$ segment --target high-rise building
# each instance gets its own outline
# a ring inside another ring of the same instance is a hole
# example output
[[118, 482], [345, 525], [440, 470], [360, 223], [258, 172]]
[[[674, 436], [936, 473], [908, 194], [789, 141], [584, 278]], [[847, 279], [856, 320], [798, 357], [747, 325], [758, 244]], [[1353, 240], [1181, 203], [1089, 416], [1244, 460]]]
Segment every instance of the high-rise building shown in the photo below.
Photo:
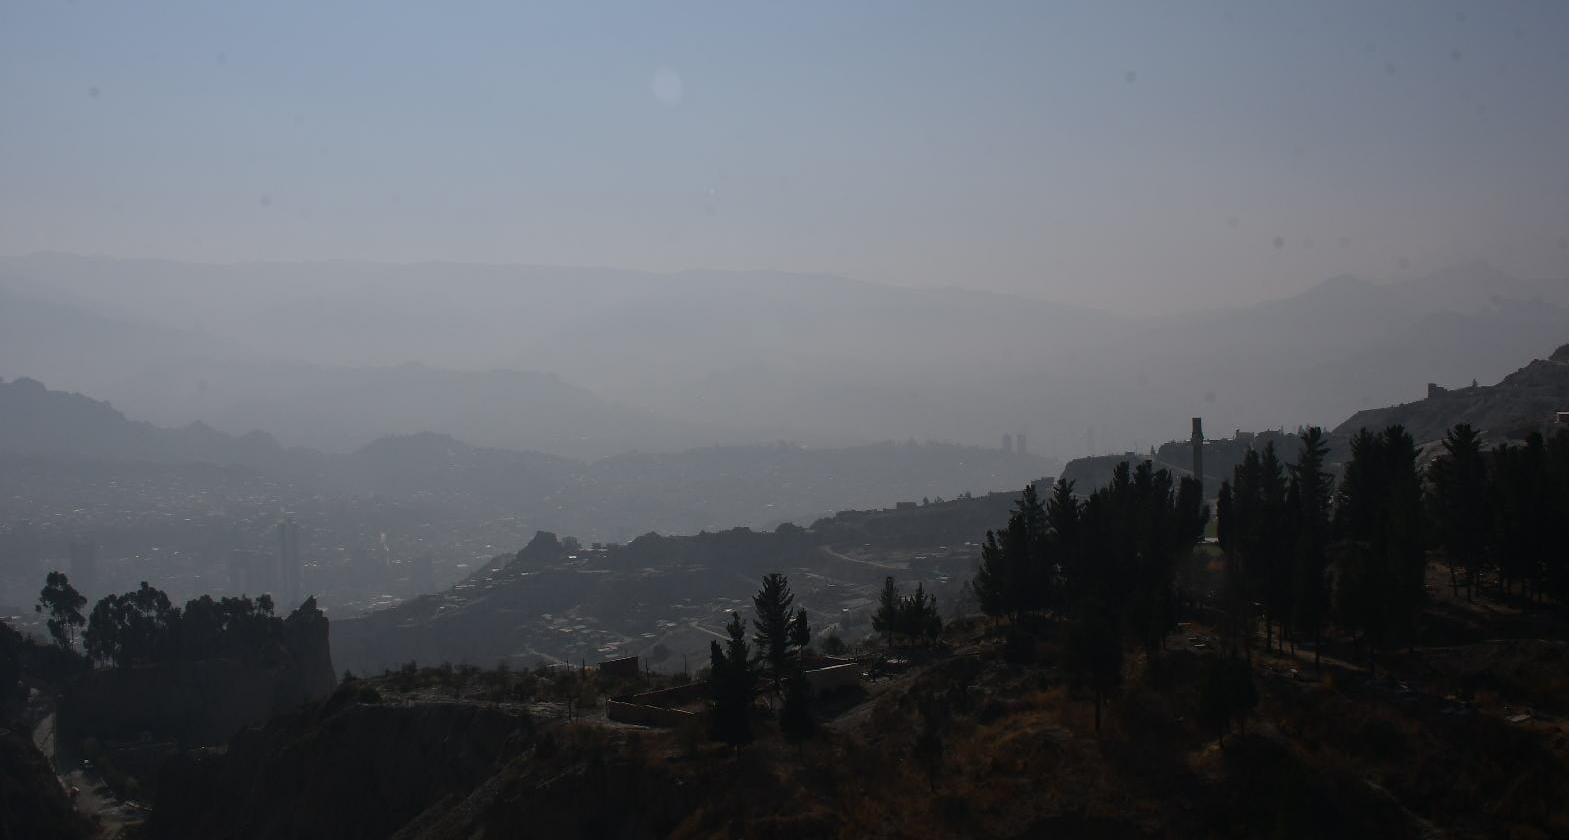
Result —
[[278, 523], [278, 563], [275, 581], [275, 600], [280, 610], [286, 613], [294, 608], [300, 601], [300, 566], [297, 524], [291, 519], [285, 518]]
[[259, 562], [256, 552], [249, 549], [236, 547], [230, 550], [228, 565], [230, 589], [237, 594], [254, 597], [269, 590], [268, 582], [261, 580], [261, 574], [263, 563]]
[[1002, 441], [1001, 448], [1003, 452], [1009, 453], [1013, 453], [1013, 440], [1011, 434], [1005, 433], [1002, 436]]
[[78, 541], [74, 540], [69, 543], [70, 579], [74, 588], [81, 593], [97, 593], [96, 558], [96, 545], [89, 541]]
[[1023, 432], [1019, 432], [1016, 436], [1016, 447], [1018, 454], [1023, 455], [1027, 454], [1027, 443], [1026, 434]]

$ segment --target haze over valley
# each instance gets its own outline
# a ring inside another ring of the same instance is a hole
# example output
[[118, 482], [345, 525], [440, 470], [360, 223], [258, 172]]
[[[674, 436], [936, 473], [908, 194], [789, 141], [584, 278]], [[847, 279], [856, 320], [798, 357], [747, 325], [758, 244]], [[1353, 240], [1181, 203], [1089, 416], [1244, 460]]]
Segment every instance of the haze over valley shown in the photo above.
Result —
[[0, 3], [0, 840], [714, 840], [740, 838], [1569, 838], [1569, 4], [1508, 0], [1138, 3], [878, 0], [768, 4], [276, 2]]

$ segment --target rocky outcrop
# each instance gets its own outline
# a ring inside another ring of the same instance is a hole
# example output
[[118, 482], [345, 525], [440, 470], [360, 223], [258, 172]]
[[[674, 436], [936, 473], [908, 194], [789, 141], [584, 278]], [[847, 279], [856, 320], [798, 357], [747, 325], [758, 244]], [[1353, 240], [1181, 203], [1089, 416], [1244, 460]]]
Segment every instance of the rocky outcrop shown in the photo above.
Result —
[[284, 643], [292, 657], [294, 666], [298, 673], [299, 698], [283, 698], [294, 701], [292, 705], [324, 698], [336, 687], [337, 677], [331, 657], [329, 621], [312, 596], [284, 620]]

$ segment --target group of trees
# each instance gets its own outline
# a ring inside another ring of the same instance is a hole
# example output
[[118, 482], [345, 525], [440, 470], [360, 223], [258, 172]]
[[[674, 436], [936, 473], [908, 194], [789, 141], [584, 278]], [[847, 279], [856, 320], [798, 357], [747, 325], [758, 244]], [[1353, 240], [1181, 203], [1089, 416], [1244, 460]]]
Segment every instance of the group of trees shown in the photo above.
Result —
[[1569, 603], [1569, 549], [1565, 549], [1565, 527], [1569, 520], [1569, 432], [1562, 432], [1549, 440], [1534, 432], [1522, 443], [1502, 443], [1486, 451], [1479, 431], [1463, 423], [1450, 430], [1428, 472], [1427, 509], [1434, 527], [1435, 541], [1448, 562], [1451, 586], [1457, 595], [1463, 586], [1469, 599], [1490, 575], [1501, 595], [1517, 588], [1528, 601], [1539, 601], [1550, 595], [1561, 603]]
[[[1221, 484], [1217, 499], [1217, 538], [1225, 556], [1225, 634], [1232, 656], [1251, 643], [1259, 619], [1263, 619], [1267, 647], [1273, 648], [1277, 628], [1283, 640], [1290, 629], [1318, 638], [1330, 607], [1327, 572], [1336, 523], [1332, 517], [1335, 502], [1333, 478], [1327, 470], [1328, 443], [1322, 429], [1312, 426], [1301, 433], [1301, 447], [1294, 464], [1283, 465], [1271, 441], [1261, 450], [1249, 450], [1234, 471], [1232, 479]], [[1369, 438], [1368, 445], [1381, 445], [1377, 439]]]
[[810, 643], [811, 633], [805, 609], [792, 610], [794, 598], [785, 575], [774, 573], [764, 576], [762, 587], [754, 596], [753, 641], [747, 641], [746, 628], [739, 614], [733, 612], [726, 628], [728, 638], [723, 646], [717, 641], [711, 642], [710, 663], [711, 736], [734, 745], [752, 741], [751, 712], [753, 700], [761, 690], [782, 701], [779, 718], [781, 729], [790, 737], [805, 737], [816, 727], [810, 711], [810, 690], [803, 673], [802, 654]]
[[207, 595], [188, 601], [183, 609], [173, 606], [166, 594], [143, 581], [136, 591], [102, 597], [85, 618], [80, 611], [86, 602], [62, 572], [50, 572], [35, 609], [46, 614], [51, 636], [61, 649], [76, 653], [76, 628], [86, 627], [81, 635], [87, 656], [96, 663], [120, 667], [225, 657], [253, 660], [266, 656], [281, 644], [284, 630], [283, 620], [275, 616], [271, 596], [213, 598]]
[[893, 576], [888, 576], [885, 581], [879, 600], [879, 606], [872, 619], [873, 630], [890, 646], [900, 639], [912, 643], [933, 643], [940, 637], [942, 630], [942, 621], [936, 605], [936, 597], [925, 592], [923, 583], [919, 583], [911, 596], [900, 596]]
[[1176, 477], [1146, 461], [1133, 468], [1125, 461], [1114, 470], [1111, 482], [1080, 501], [1070, 481], [1058, 480], [1048, 500], [1042, 500], [1033, 485], [1025, 488], [1003, 532], [988, 532], [973, 586], [984, 612], [994, 618], [1009, 618], [1010, 652], [1027, 657], [1033, 655], [1034, 643], [1027, 630], [1033, 616], [1048, 616], [1070, 620], [1065, 664], [1078, 682], [1088, 686], [1095, 696], [1097, 728], [1105, 695], [1120, 682], [1125, 644], [1134, 642], [1154, 654], [1177, 618], [1176, 568], [1201, 538], [1209, 516], [1198, 480]]
[[1350, 455], [1338, 487], [1326, 467], [1328, 443], [1320, 428], [1305, 429], [1295, 464], [1283, 465], [1271, 446], [1250, 452], [1219, 491], [1217, 537], [1226, 554], [1228, 638], [1250, 642], [1257, 622], [1263, 621], [1266, 648], [1308, 636], [1315, 641], [1315, 667], [1323, 630], [1330, 621], [1356, 636], [1373, 668], [1380, 649], [1414, 641], [1424, 597], [1428, 553], [1434, 549], [1447, 559], [1453, 591], [1472, 595], [1489, 575], [1503, 594], [1516, 586], [1532, 601], [1551, 596], [1569, 603], [1569, 553], [1562, 548], [1563, 523], [1569, 522], [1569, 431], [1549, 440], [1534, 432], [1522, 443], [1502, 443], [1487, 451], [1477, 430], [1463, 423], [1450, 429], [1436, 457], [1424, 472], [1415, 439], [1399, 424], [1378, 432], [1362, 429], [1349, 440]]
[[1350, 459], [1337, 489], [1327, 466], [1329, 443], [1320, 427], [1305, 428], [1295, 462], [1284, 466], [1271, 444], [1248, 452], [1219, 492], [1217, 534], [1226, 561], [1226, 635], [1232, 655], [1251, 646], [1259, 620], [1263, 622], [1266, 649], [1305, 637], [1313, 638], [1316, 668], [1324, 626], [1332, 619], [1358, 635], [1370, 658], [1392, 641], [1410, 639], [1422, 601], [1426, 546], [1422, 483], [1415, 441], [1403, 427], [1396, 425], [1379, 432], [1361, 430], [1350, 440]]

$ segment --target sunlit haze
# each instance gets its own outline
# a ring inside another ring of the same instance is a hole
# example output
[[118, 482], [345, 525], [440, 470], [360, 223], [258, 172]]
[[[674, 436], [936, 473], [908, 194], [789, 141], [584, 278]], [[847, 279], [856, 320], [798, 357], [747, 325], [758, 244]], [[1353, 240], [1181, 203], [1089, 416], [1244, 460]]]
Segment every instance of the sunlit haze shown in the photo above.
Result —
[[766, 269], [837, 274], [879, 283], [1001, 290], [1135, 314], [1277, 298], [1331, 276], [1401, 277], [1479, 258], [1520, 276], [1565, 277], [1569, 251], [1569, 6], [1559, 3], [1011, 3], [565, 4], [561, 5], [362, 3], [6, 3], [0, 13], [0, 253], [61, 252], [219, 261], [349, 259], [597, 266], [666, 271], [693, 268]]

